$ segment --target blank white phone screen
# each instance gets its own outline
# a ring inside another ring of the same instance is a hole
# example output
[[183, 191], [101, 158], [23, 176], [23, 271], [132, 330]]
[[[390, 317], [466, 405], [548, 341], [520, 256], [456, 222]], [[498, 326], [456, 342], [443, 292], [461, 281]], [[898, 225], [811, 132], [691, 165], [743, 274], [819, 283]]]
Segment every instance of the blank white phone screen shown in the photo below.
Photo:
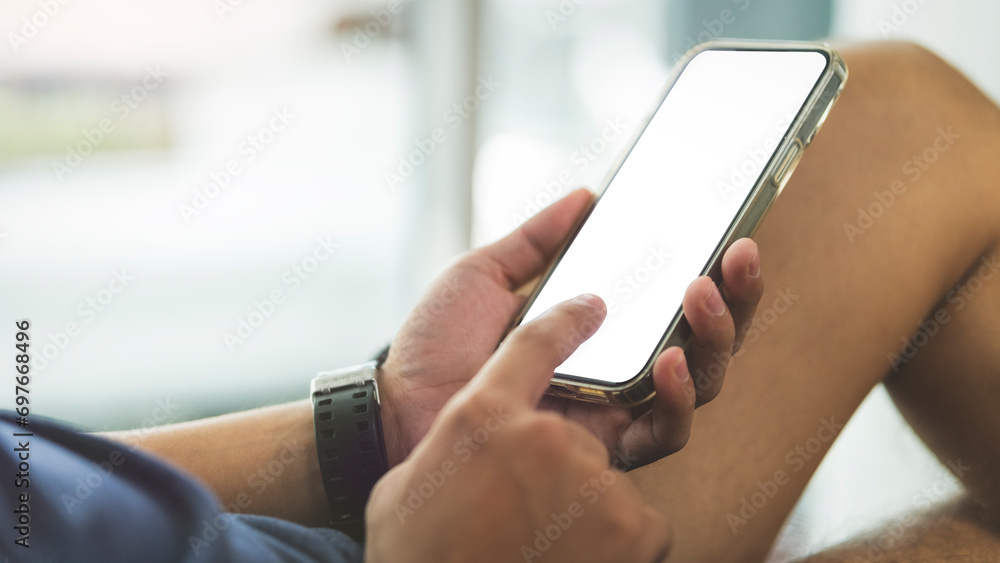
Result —
[[701, 274], [759, 178], [762, 171], [827, 66], [825, 54], [812, 51], [765, 51], [707, 50], [691, 60], [662, 103], [529, 310], [523, 322], [529, 322], [554, 305], [584, 293], [598, 294], [608, 305], [608, 315], [602, 327], [556, 370], [558, 374], [610, 383], [622, 383], [640, 374], [681, 306], [686, 287]]

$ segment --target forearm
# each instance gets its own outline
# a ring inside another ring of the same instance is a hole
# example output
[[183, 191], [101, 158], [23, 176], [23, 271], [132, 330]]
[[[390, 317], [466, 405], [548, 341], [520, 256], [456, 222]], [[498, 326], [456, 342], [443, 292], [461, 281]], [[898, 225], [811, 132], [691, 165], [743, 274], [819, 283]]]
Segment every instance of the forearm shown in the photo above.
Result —
[[194, 475], [214, 491], [227, 511], [273, 516], [311, 526], [325, 525], [329, 515], [317, 460], [311, 406], [308, 400], [161, 427], [134, 437], [125, 432], [105, 433], [106, 438], [121, 440], [164, 459]]

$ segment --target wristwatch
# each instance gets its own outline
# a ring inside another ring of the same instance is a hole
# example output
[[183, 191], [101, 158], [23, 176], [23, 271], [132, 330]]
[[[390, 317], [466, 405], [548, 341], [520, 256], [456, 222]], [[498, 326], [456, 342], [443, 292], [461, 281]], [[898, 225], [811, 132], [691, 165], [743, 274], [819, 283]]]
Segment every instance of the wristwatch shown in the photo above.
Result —
[[373, 361], [357, 366], [318, 373], [311, 383], [311, 393], [317, 449], [320, 471], [331, 512], [331, 526], [345, 533], [363, 545], [365, 505], [375, 484], [388, 470], [388, 466], [379, 410], [380, 404], [376, 379], [377, 363]]

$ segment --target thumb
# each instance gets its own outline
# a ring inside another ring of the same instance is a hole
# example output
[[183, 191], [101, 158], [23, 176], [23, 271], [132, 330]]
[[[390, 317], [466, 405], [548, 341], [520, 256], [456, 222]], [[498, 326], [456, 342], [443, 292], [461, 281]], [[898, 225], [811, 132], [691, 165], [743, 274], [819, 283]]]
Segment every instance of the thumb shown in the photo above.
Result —
[[500, 265], [508, 289], [515, 290], [543, 272], [550, 263], [581, 216], [593, 200], [593, 194], [584, 188], [573, 192], [541, 211], [504, 238], [471, 254], [474, 259], [489, 258], [488, 263]]
[[577, 348], [597, 331], [606, 316], [606, 308], [602, 299], [596, 295], [586, 294], [556, 305], [534, 320], [513, 330], [479, 373], [470, 383], [470, 390], [480, 390], [508, 394], [512, 399], [512, 406], [519, 407], [535, 408], [547, 388], [555, 369], [567, 359]]

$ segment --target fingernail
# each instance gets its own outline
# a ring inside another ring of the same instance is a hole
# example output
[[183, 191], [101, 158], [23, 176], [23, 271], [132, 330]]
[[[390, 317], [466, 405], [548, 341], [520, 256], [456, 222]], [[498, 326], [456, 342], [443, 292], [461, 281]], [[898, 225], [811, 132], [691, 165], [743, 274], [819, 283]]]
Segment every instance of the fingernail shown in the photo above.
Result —
[[760, 262], [759, 251], [755, 250], [754, 255], [749, 265], [748, 270], [749, 277], [752, 279], [758, 278], [760, 274]]
[[686, 382], [690, 378], [690, 374], [687, 367], [686, 362], [682, 356], [681, 359], [674, 365], [673, 369], [673, 373], [676, 380], [682, 383]]
[[605, 305], [603, 301], [599, 296], [592, 294], [583, 294], [574, 299], [577, 301], [583, 303], [595, 309], [602, 310], [604, 309]]
[[705, 303], [706, 307], [710, 313], [716, 316], [721, 316], [725, 311], [725, 304], [717, 287], [713, 285], [705, 299]]

